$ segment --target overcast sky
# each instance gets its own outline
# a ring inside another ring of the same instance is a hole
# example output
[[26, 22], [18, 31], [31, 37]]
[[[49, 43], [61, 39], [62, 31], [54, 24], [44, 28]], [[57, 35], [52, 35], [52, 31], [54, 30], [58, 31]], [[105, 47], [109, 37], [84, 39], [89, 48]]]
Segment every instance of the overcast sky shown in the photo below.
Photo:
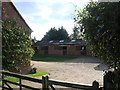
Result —
[[91, 0], [12, 0], [15, 6], [19, 12], [22, 16], [33, 31], [32, 33], [32, 37], [34, 37], [35, 36], [37, 40], [41, 40], [51, 27], [55, 27], [58, 28], [62, 26], [66, 29], [69, 34], [73, 33], [72, 32], [72, 28], [74, 27], [74, 19], [73, 21], [74, 15], [75, 5], [79, 6], [76, 8], [81, 8], [81, 9]]

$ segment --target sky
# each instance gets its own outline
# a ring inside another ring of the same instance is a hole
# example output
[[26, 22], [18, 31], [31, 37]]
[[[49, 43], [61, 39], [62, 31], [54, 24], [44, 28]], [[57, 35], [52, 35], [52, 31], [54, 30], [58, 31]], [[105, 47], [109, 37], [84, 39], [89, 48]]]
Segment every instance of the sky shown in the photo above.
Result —
[[[13, 3], [17, 9], [29, 26], [32, 30], [33, 31], [31, 35], [32, 39], [33, 38], [35, 37], [37, 40], [41, 40], [44, 36], [50, 29], [50, 28], [54, 27], [58, 28], [62, 26], [67, 30], [68, 34], [72, 34], [73, 33], [74, 21], [73, 19], [75, 14], [74, 10], [77, 8], [77, 9], [81, 9], [85, 7], [85, 5], [91, 0], [12, 0]], [[78, 5], [77, 6], [77, 7], [74, 6]]]

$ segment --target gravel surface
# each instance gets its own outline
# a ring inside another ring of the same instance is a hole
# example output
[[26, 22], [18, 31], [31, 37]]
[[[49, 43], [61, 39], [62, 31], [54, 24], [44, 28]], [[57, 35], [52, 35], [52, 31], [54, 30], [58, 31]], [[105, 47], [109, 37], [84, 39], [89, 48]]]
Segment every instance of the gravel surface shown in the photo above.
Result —
[[[79, 83], [85, 85], [87, 84], [92, 85], [92, 82], [95, 80], [99, 82], [100, 86], [104, 85], [103, 84], [103, 74], [105, 73], [102, 71], [107, 69], [107, 66], [106, 65], [102, 63], [102, 61], [97, 58], [93, 57], [88, 57], [90, 56], [84, 57], [86, 56], [81, 56], [81, 57], [71, 60], [64, 62], [46, 62], [36, 61], [32, 61], [32, 65], [37, 68], [37, 71], [45, 71], [49, 72], [49, 78], [52, 79], [65, 81]], [[40, 76], [39, 78], [41, 78]]]
[[[103, 70], [107, 70], [108, 69], [106, 65], [103, 62], [102, 64], [102, 60], [97, 59], [99, 58], [92, 57], [86, 56], [88, 57], [83, 56], [79, 56], [81, 57], [72, 60], [68, 60], [65, 62], [46, 62], [36, 61], [32, 61], [32, 63], [30, 63], [34, 66], [32, 67], [36, 67], [38, 72], [42, 71], [46, 71], [49, 72], [49, 78], [51, 79], [58, 80], [66, 82], [72, 82], [83, 85], [92, 85], [92, 82], [95, 80], [99, 82], [100, 86], [104, 85], [103, 84], [103, 74], [104, 74]], [[22, 84], [23, 84], [37, 88], [42, 88], [42, 85], [39, 83], [35, 83], [24, 80], [22, 80]], [[53, 86], [59, 90], [67, 90], [66, 88], [66, 87], [57, 86]], [[20, 90], [18, 89], [20, 88], [13, 85], [9, 85], [11, 86], [17, 89], [14, 90]], [[68, 90], [80, 90], [82, 89], [78, 89], [70, 88]], [[25, 88], [24, 88], [23, 90], [30, 90]], [[39, 78], [41, 79], [41, 77], [36, 77]]]

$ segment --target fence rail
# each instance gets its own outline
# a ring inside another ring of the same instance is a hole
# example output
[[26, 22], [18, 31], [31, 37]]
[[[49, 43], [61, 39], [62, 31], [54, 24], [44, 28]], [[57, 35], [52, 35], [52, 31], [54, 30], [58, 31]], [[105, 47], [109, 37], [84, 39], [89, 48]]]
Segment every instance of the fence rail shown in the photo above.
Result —
[[[35, 83], [41, 83], [42, 84], [42, 80], [41, 79], [36, 79], [36, 78], [29, 77], [24, 75], [18, 74], [17, 73], [9, 72], [8, 71], [2, 71], [2, 89], [4, 90], [4, 89], [10, 89], [10, 90], [13, 90], [13, 88], [9, 84], [13, 84], [13, 85], [19, 86], [20, 90], [22, 90], [22, 87], [24, 87], [24, 88], [32, 89], [32, 90], [41, 90], [37, 88], [35, 88], [31, 86], [26, 85], [22, 84], [22, 82], [21, 82], [22, 80], [27, 80], [27, 81], [35, 82]], [[5, 76], [12, 76], [13, 77], [19, 78], [19, 82], [12, 82], [12, 81], [6, 80], [4, 79]], [[7, 85], [5, 86], [5, 85]], [[7, 86], [7, 87], [6, 87]]]
[[[49, 84], [52, 85], [57, 85], [62, 86], [75, 88], [86, 89], [91, 89], [89, 90], [94, 89], [95, 89], [95, 90], [99, 88], [99, 84], [95, 81], [94, 81], [92, 86], [85, 85], [81, 85], [72, 83], [66, 82], [61, 81], [49, 80]], [[94, 83], [95, 83], [95, 84], [94, 85]]]
[[[19, 86], [19, 90], [22, 90], [22, 87], [27, 88], [33, 90], [42, 90], [40, 89], [45, 90], [49, 90], [51, 87], [52, 90], [56, 90], [56, 88], [52, 85], [56, 85], [65, 87], [74, 88], [86, 90], [99, 90], [99, 83], [96, 81], [95, 80], [92, 84], [92, 86], [84, 85], [76, 84], [69, 82], [60, 81], [54, 80], [50, 80], [48, 76], [42, 76], [42, 79], [38, 79], [30, 77], [27, 76], [14, 73], [5, 71], [2, 71], [2, 87], [3, 89], [1, 90], [5, 90], [8, 89], [13, 90], [13, 88], [8, 84], [13, 84]], [[24, 85], [21, 81], [23, 80], [27, 80], [33, 82], [39, 83], [42, 84], [42, 87], [38, 88], [33, 88], [35, 87]], [[19, 78], [19, 82], [17, 83], [10, 81], [4, 79], [4, 76], [10, 76], [14, 77]]]

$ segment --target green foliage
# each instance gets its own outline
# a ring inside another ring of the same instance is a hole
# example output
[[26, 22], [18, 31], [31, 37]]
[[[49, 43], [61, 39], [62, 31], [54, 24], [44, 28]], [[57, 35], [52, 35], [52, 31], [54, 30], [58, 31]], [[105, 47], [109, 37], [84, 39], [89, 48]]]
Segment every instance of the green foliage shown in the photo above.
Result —
[[59, 28], [58, 27], [58, 31], [55, 27], [53, 28], [51, 28], [46, 34], [43, 38], [42, 41], [46, 41], [55, 40], [69, 40], [69, 37], [67, 32], [63, 27]]
[[29, 64], [32, 56], [34, 53], [33, 49], [31, 47], [32, 41], [31, 43], [30, 36], [27, 34], [26, 34], [24, 29], [16, 24], [16, 22], [11, 20], [7, 20], [3, 22], [2, 25], [2, 42], [3, 40], [2, 44], [2, 48], [3, 60], [2, 58], [3, 62], [3, 68], [8, 70], [13, 69], [19, 71], [20, 66], [23, 65]]
[[120, 34], [119, 36], [120, 28], [120, 2], [103, 2], [99, 3], [95, 2], [89, 2], [86, 7], [81, 11], [82, 10], [78, 10], [78, 12], [76, 16], [75, 21], [79, 24], [80, 24], [84, 27], [85, 33], [85, 37], [87, 42], [94, 53], [96, 55], [102, 58], [108, 64], [110, 68], [114, 68], [114, 71], [113, 71], [115, 74], [113, 81], [115, 85], [116, 90], [118, 90], [119, 87], [120, 89], [120, 42]]
[[82, 26], [81, 25], [77, 26], [78, 25], [74, 26], [73, 30], [73, 34], [70, 35], [70, 37], [72, 40], [83, 39], [84, 39], [84, 33], [82, 29]]
[[103, 3], [105, 2], [100, 3], [94, 2], [89, 2], [86, 7], [81, 11], [82, 10], [78, 10], [78, 12], [76, 16], [75, 20], [78, 24], [82, 24], [85, 30], [85, 37], [90, 47], [97, 56], [99, 56], [105, 60], [110, 66], [115, 68], [119, 66], [116, 65], [120, 62], [120, 43], [119, 45], [120, 39], [120, 34], [119, 36], [120, 27], [119, 29], [120, 23], [119, 24], [120, 20], [120, 3], [116, 2], [117, 3], [109, 2]]

